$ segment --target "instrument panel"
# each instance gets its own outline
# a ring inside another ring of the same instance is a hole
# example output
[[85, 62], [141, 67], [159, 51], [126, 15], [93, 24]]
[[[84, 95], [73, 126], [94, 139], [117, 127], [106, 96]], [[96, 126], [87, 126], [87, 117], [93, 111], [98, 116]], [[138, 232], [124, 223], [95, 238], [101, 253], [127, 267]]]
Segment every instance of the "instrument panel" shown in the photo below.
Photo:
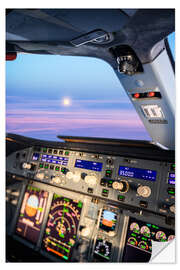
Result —
[[7, 233], [14, 239], [52, 261], [71, 262], [134, 262], [149, 261], [152, 253], [152, 240], [161, 242], [174, 240], [174, 224], [167, 222], [170, 218], [174, 218], [175, 210], [175, 164], [168, 162], [163, 162], [155, 160], [146, 160], [138, 158], [129, 158], [118, 155], [95, 154], [93, 153], [34, 146], [11, 153], [7, 158], [7, 172], [10, 178], [15, 179], [20, 183], [19, 199], [11, 219], [9, 219], [10, 226]]
[[173, 217], [175, 212], [175, 164], [165, 162], [145, 160], [139, 159], [105, 155], [59, 149], [55, 149], [44, 147], [39, 147], [35, 146], [14, 153], [8, 156], [7, 167], [8, 172], [44, 183], [94, 196], [96, 196], [117, 202], [121, 204], [128, 205], [168, 215]]

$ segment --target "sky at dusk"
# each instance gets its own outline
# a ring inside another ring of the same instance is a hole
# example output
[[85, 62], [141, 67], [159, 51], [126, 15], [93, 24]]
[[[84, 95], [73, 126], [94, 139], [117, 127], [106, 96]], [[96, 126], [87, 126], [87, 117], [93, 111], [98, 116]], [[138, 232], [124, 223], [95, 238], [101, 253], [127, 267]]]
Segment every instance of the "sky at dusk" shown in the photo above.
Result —
[[[63, 56], [43, 55], [19, 54], [15, 61], [10, 61], [6, 63], [6, 131], [31, 137], [48, 140], [57, 140], [56, 135], [82, 136], [147, 140], [151, 140], [134, 108], [110, 65], [103, 61], [95, 58]], [[174, 55], [174, 35], [170, 35], [170, 42]]]

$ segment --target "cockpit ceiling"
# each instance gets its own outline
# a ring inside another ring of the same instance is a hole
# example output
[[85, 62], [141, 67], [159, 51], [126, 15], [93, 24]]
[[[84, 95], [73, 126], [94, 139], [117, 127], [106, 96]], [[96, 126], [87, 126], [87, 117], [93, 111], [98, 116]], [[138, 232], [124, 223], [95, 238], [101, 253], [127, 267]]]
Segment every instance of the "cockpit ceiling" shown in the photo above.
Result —
[[[90, 9], [7, 9], [6, 20], [6, 29], [7, 51], [10, 52], [14, 51], [21, 52], [67, 55], [76, 55], [97, 57], [105, 60], [115, 67], [115, 60], [109, 49], [115, 46], [124, 45], [130, 46], [136, 53], [143, 64], [151, 61], [151, 50], [155, 44], [163, 39], [175, 30], [175, 13], [174, 9]], [[102, 30], [112, 36], [111, 41], [105, 44], [90, 42], [76, 48], [70, 41], [83, 35], [96, 30]]]

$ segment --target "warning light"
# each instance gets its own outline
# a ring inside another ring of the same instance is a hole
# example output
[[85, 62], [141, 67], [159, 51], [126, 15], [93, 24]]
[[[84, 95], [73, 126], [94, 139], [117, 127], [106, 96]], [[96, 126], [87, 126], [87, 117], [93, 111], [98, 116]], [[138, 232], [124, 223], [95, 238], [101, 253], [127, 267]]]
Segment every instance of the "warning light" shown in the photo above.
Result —
[[6, 56], [6, 61], [12, 61], [16, 59], [17, 57], [17, 53], [15, 52], [13, 53], [7, 53]]
[[139, 98], [140, 96], [140, 94], [139, 93], [135, 93], [134, 96], [134, 98]]
[[148, 95], [148, 97], [154, 97], [155, 96], [155, 92], [149, 92]]

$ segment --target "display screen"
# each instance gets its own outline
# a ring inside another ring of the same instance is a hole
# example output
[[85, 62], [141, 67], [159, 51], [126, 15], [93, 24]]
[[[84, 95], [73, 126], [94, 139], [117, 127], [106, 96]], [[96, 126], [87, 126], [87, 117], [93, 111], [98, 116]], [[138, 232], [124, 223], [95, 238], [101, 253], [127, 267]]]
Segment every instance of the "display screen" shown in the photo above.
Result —
[[168, 185], [169, 184], [175, 185], [175, 173], [169, 173], [168, 181]]
[[102, 212], [100, 220], [100, 224], [99, 227], [103, 230], [107, 232], [111, 231], [115, 231], [115, 229], [117, 221], [117, 217], [116, 213], [104, 209]]
[[99, 237], [96, 241], [94, 251], [94, 257], [95, 261], [106, 262], [108, 262], [110, 259], [111, 255], [112, 243], [109, 242], [100, 238]]
[[154, 224], [148, 223], [138, 220], [134, 218], [130, 218], [129, 221], [126, 239], [126, 243], [124, 251], [123, 260], [125, 262], [145, 262], [149, 261], [151, 256], [152, 250], [152, 240], [154, 241], [161, 242], [165, 242], [173, 240], [175, 238], [174, 231], [172, 230], [163, 228], [158, 226]]
[[22, 204], [20, 211], [20, 213], [16, 227], [16, 233], [21, 236], [29, 240], [34, 243], [36, 243], [38, 239], [41, 227], [43, 220], [46, 207], [48, 198], [48, 192], [35, 187], [29, 185], [26, 190], [24, 196]]
[[119, 169], [119, 175], [124, 177], [128, 177], [140, 179], [145, 180], [152, 181], [156, 181], [156, 176], [157, 172], [153, 170], [142, 169], [138, 168], [134, 168], [122, 166], [120, 166]]
[[39, 159], [40, 154], [38, 153], [33, 153], [32, 160], [34, 161], [38, 161]]
[[102, 169], [103, 163], [97, 162], [83, 160], [77, 159], [76, 158], [75, 167], [80, 168], [86, 169], [89, 170], [98, 171], [102, 171]]
[[43, 162], [57, 164], [67, 166], [69, 158], [65, 157], [56, 156], [45, 154], [43, 154], [41, 158], [42, 163]]
[[77, 234], [78, 226], [81, 214], [82, 207], [83, 205], [81, 201], [69, 199], [59, 195], [54, 194], [51, 207], [50, 209], [48, 221], [46, 226], [45, 233], [43, 241], [43, 248], [45, 248], [47, 252], [52, 253], [56, 256], [60, 257], [66, 261], [69, 261], [71, 257], [73, 247], [75, 243]]

